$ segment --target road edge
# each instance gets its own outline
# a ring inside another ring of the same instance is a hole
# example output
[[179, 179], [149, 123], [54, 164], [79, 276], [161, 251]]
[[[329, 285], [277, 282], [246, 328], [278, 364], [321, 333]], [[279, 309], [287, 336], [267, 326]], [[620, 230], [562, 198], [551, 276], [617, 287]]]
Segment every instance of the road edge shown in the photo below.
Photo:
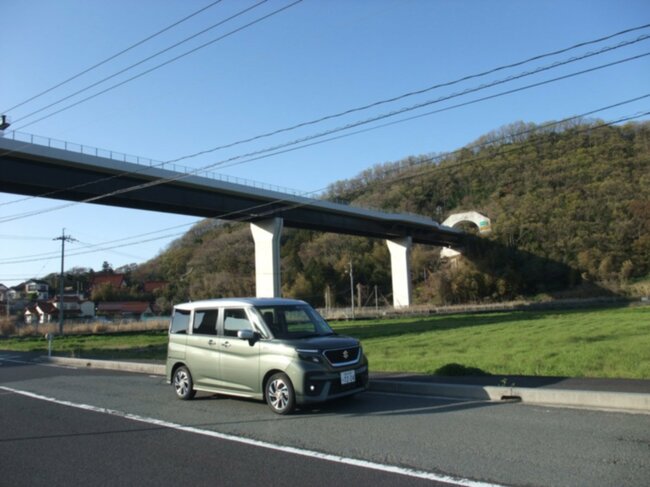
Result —
[[[543, 388], [508, 387], [452, 384], [399, 380], [384, 378], [370, 378], [370, 390], [376, 392], [437, 396], [451, 398], [493, 401], [516, 400], [528, 404], [547, 406], [589, 409], [646, 414], [650, 414], [650, 394], [643, 393], [613, 392]], [[113, 370], [164, 376], [166, 368], [164, 364], [63, 357], [41, 357], [39, 361], [50, 363], [77, 367]]]

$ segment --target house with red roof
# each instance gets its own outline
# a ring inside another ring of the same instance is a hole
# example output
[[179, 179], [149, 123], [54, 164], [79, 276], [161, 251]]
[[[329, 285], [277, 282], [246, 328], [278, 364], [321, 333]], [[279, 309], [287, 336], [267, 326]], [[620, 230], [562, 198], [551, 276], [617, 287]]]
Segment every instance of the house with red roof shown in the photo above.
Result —
[[58, 316], [58, 308], [48, 301], [39, 301], [34, 303], [29, 303], [26, 307], [24, 313], [25, 324], [46, 324], [56, 320]]
[[155, 316], [150, 303], [143, 301], [123, 301], [121, 302], [101, 302], [97, 304], [97, 316], [104, 316], [113, 320], [120, 320], [124, 319], [131, 320], [143, 320]]
[[[24, 313], [25, 324], [43, 324], [58, 320], [60, 301], [56, 299], [48, 301], [39, 301], [27, 304]], [[95, 315], [95, 304], [91, 301], [83, 300], [76, 296], [64, 296], [63, 303], [64, 319], [93, 318]]]
[[98, 273], [93, 276], [90, 283], [91, 288], [91, 292], [99, 287], [104, 285], [119, 289], [127, 287], [126, 274], [114, 273]]

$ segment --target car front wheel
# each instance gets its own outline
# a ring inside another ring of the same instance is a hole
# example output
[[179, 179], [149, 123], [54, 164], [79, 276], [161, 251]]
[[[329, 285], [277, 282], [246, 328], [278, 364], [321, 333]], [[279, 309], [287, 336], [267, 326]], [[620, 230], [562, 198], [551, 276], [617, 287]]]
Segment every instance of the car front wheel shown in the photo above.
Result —
[[284, 373], [279, 373], [272, 376], [268, 381], [265, 388], [265, 394], [266, 400], [270, 408], [277, 414], [288, 414], [293, 410], [295, 403], [295, 395], [293, 386], [290, 379]]
[[177, 397], [183, 400], [188, 400], [193, 398], [196, 392], [193, 388], [193, 382], [192, 377], [188, 369], [184, 366], [180, 366], [175, 371], [173, 379], [173, 384]]

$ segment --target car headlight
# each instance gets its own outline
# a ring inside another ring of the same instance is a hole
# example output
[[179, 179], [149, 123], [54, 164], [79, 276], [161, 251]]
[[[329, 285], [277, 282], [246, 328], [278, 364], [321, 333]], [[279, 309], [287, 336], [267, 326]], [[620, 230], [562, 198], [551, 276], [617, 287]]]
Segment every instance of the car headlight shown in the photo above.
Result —
[[300, 359], [310, 362], [315, 363], [322, 363], [322, 359], [319, 350], [315, 349], [295, 349]]

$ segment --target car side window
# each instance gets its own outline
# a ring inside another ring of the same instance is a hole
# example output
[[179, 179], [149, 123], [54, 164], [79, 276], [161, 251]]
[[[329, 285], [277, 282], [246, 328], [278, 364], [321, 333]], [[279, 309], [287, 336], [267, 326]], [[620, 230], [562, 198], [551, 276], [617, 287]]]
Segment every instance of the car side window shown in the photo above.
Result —
[[190, 310], [185, 310], [175, 309], [173, 315], [170, 328], [170, 333], [175, 334], [187, 334], [190, 320]]
[[224, 309], [224, 336], [236, 337], [239, 330], [253, 330], [253, 327], [244, 309]]
[[196, 310], [194, 314], [193, 329], [193, 334], [212, 335], [217, 335], [217, 327], [218, 309], [210, 309], [208, 310]]

